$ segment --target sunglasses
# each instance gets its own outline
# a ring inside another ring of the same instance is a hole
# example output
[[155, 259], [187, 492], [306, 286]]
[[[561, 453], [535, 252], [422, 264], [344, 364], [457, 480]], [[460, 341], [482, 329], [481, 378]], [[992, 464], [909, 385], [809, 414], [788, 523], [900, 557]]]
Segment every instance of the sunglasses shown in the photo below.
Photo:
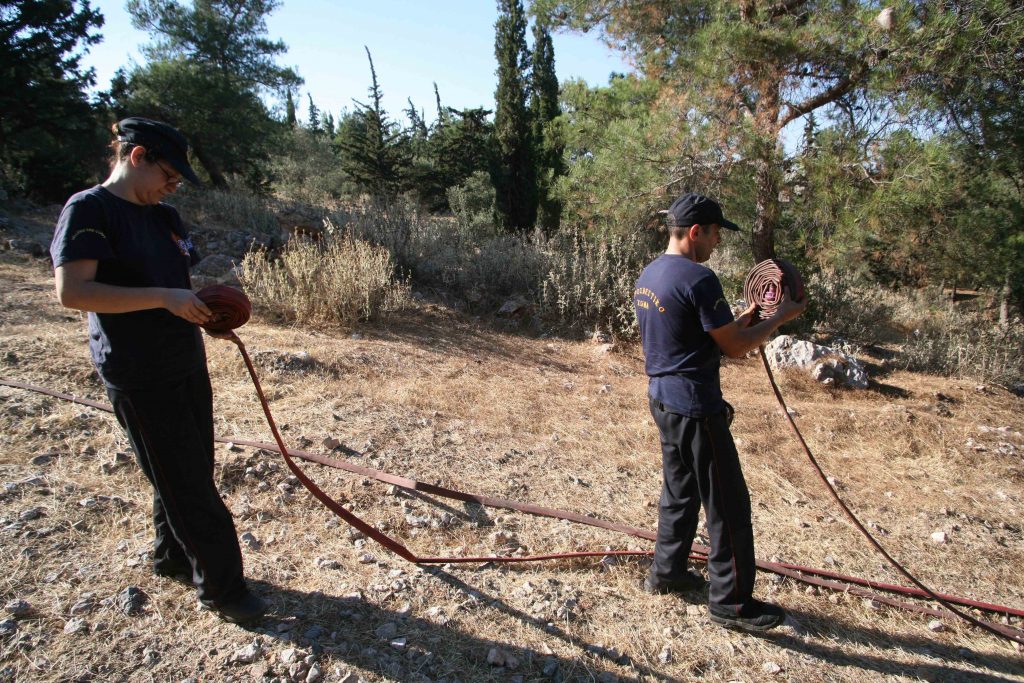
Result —
[[183, 181], [181, 174], [173, 174], [166, 169], [162, 163], [159, 160], [154, 163], [156, 163], [165, 176], [165, 180], [167, 185], [179, 186]]

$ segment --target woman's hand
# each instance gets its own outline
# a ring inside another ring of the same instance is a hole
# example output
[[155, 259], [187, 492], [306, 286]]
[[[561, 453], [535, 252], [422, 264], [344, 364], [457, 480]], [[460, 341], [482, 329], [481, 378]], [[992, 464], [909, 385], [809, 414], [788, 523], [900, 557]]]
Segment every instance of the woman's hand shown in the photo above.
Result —
[[175, 315], [200, 326], [212, 317], [212, 312], [191, 290], [181, 289], [167, 289], [163, 307]]

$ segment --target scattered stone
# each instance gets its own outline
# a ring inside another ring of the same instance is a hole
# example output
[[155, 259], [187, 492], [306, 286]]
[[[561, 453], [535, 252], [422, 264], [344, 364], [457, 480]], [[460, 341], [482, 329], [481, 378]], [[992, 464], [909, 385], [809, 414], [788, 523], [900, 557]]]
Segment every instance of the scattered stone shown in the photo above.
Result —
[[26, 601], [22, 599], [15, 599], [6, 603], [5, 607], [5, 611], [15, 618], [25, 616], [32, 611], [31, 605]]
[[63, 628], [63, 633], [70, 635], [78, 634], [88, 632], [88, 625], [86, 621], [79, 617], [74, 617], [66, 622]]
[[310, 667], [305, 679], [306, 683], [316, 683], [322, 680], [322, 671], [319, 664], [313, 663]]
[[251, 664], [260, 659], [263, 653], [263, 646], [261, 640], [257, 638], [248, 645], [234, 652], [228, 659], [228, 664]]
[[317, 625], [313, 625], [308, 629], [304, 632], [303, 637], [310, 641], [315, 641], [322, 637], [326, 632], [321, 626]]
[[322, 558], [317, 558], [316, 563], [318, 568], [328, 570], [335, 570], [339, 569], [341, 565], [337, 560]]
[[328, 437], [323, 440], [322, 444], [323, 448], [330, 451], [338, 448], [341, 446], [341, 442], [339, 439], [332, 437]]
[[378, 627], [375, 632], [376, 636], [383, 640], [392, 640], [397, 636], [398, 630], [398, 626], [393, 622], [386, 622]]
[[69, 611], [69, 616], [74, 616], [91, 613], [95, 609], [96, 601], [93, 593], [85, 593], [80, 596], [78, 601], [73, 604]]
[[506, 662], [506, 655], [500, 648], [491, 648], [488, 653], [486, 660], [489, 665], [496, 667], [503, 667]]
[[23, 510], [19, 515], [19, 521], [32, 521], [44, 515], [44, 509], [40, 507], [34, 507]]
[[362, 564], [370, 564], [376, 561], [375, 560], [374, 556], [368, 553], [365, 553], [359, 556], [358, 561]]
[[7, 637], [12, 635], [17, 632], [18, 628], [17, 622], [12, 619], [6, 619], [1, 621], [0, 622], [0, 637]]
[[931, 540], [938, 544], [945, 544], [948, 539], [947, 534], [943, 531], [936, 531], [931, 534]]
[[933, 632], [943, 632], [947, 630], [946, 626], [941, 620], [935, 619], [937, 620], [931, 620], [928, 625], [929, 630]]
[[279, 657], [281, 662], [285, 664], [294, 664], [304, 659], [308, 654], [296, 648], [287, 648], [280, 653]]
[[50, 464], [54, 459], [58, 457], [58, 453], [43, 453], [32, 458], [30, 463], [35, 466], [42, 466]]
[[864, 602], [865, 607], [871, 610], [877, 611], [877, 610], [881, 609], [881, 603], [874, 599], [866, 599], [862, 602]]
[[125, 615], [133, 615], [142, 611], [143, 606], [147, 603], [149, 598], [147, 594], [136, 586], [129, 586], [117, 594], [115, 601], [117, 606]]
[[391, 647], [397, 650], [403, 650], [407, 647], [408, 639], [404, 637], [393, 639], [390, 643]]
[[667, 664], [673, 662], [673, 655], [672, 650], [670, 645], [665, 644], [659, 653], [658, 658], [659, 662], [663, 664]]
[[245, 544], [248, 548], [255, 551], [260, 550], [262, 545], [255, 535], [250, 532], [244, 532], [238, 539]]
[[782, 672], [782, 667], [778, 664], [774, 662], [766, 662], [761, 666], [764, 672], [770, 675], [774, 675], [778, 674]]

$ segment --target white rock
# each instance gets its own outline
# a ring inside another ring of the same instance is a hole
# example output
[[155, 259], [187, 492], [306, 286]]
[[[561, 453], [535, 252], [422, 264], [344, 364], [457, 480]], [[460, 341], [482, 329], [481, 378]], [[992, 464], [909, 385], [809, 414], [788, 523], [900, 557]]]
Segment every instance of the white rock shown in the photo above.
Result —
[[942, 632], [946, 630], [946, 625], [941, 621], [937, 619], [935, 620], [931, 620], [928, 625], [929, 630], [933, 632]]
[[287, 648], [280, 653], [279, 657], [281, 662], [287, 664], [292, 664], [304, 658], [305, 654], [295, 648]]
[[789, 335], [780, 335], [771, 341], [765, 348], [766, 355], [773, 369], [794, 367], [806, 370], [817, 381], [828, 384], [837, 383], [853, 388], [864, 389], [868, 387], [868, 377], [863, 365], [852, 356], [829, 347], [798, 339]]
[[763, 671], [768, 674], [773, 675], [780, 673], [782, 671], [782, 667], [778, 664], [774, 662], [765, 662], [762, 666]]
[[948, 539], [947, 534], [943, 531], [936, 531], [931, 534], [931, 540], [936, 543], [941, 544], [945, 544]]
[[229, 663], [250, 664], [259, 659], [262, 653], [262, 645], [259, 640], [255, 640], [245, 647], [238, 650], [229, 658]]
[[487, 655], [487, 663], [493, 666], [498, 667], [504, 666], [505, 662], [505, 653], [498, 648], [491, 648]]
[[316, 683], [322, 679], [322, 673], [321, 669], [319, 665], [314, 663], [310, 667], [305, 679], [306, 683]]
[[665, 644], [659, 653], [658, 658], [659, 662], [663, 664], [667, 664], [673, 662], [673, 656], [671, 648], [668, 644]]
[[88, 624], [83, 618], [75, 617], [66, 622], [62, 631], [66, 634], [74, 634], [83, 633], [88, 631]]

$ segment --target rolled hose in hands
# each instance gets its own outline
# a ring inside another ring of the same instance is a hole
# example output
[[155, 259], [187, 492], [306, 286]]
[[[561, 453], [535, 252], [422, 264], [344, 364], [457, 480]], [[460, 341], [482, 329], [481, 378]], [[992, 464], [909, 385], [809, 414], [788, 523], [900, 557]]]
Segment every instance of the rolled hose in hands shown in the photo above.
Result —
[[756, 304], [755, 320], [770, 318], [777, 311], [782, 298], [784, 288], [788, 288], [791, 300], [800, 301], [804, 296], [804, 285], [798, 270], [790, 263], [781, 259], [767, 259], [757, 264], [748, 274], [744, 283], [743, 292], [747, 305]]
[[213, 313], [213, 317], [201, 326], [208, 331], [217, 334], [225, 334], [244, 325], [250, 318], [252, 309], [250, 300], [241, 290], [225, 285], [211, 285], [200, 290], [196, 295]]

